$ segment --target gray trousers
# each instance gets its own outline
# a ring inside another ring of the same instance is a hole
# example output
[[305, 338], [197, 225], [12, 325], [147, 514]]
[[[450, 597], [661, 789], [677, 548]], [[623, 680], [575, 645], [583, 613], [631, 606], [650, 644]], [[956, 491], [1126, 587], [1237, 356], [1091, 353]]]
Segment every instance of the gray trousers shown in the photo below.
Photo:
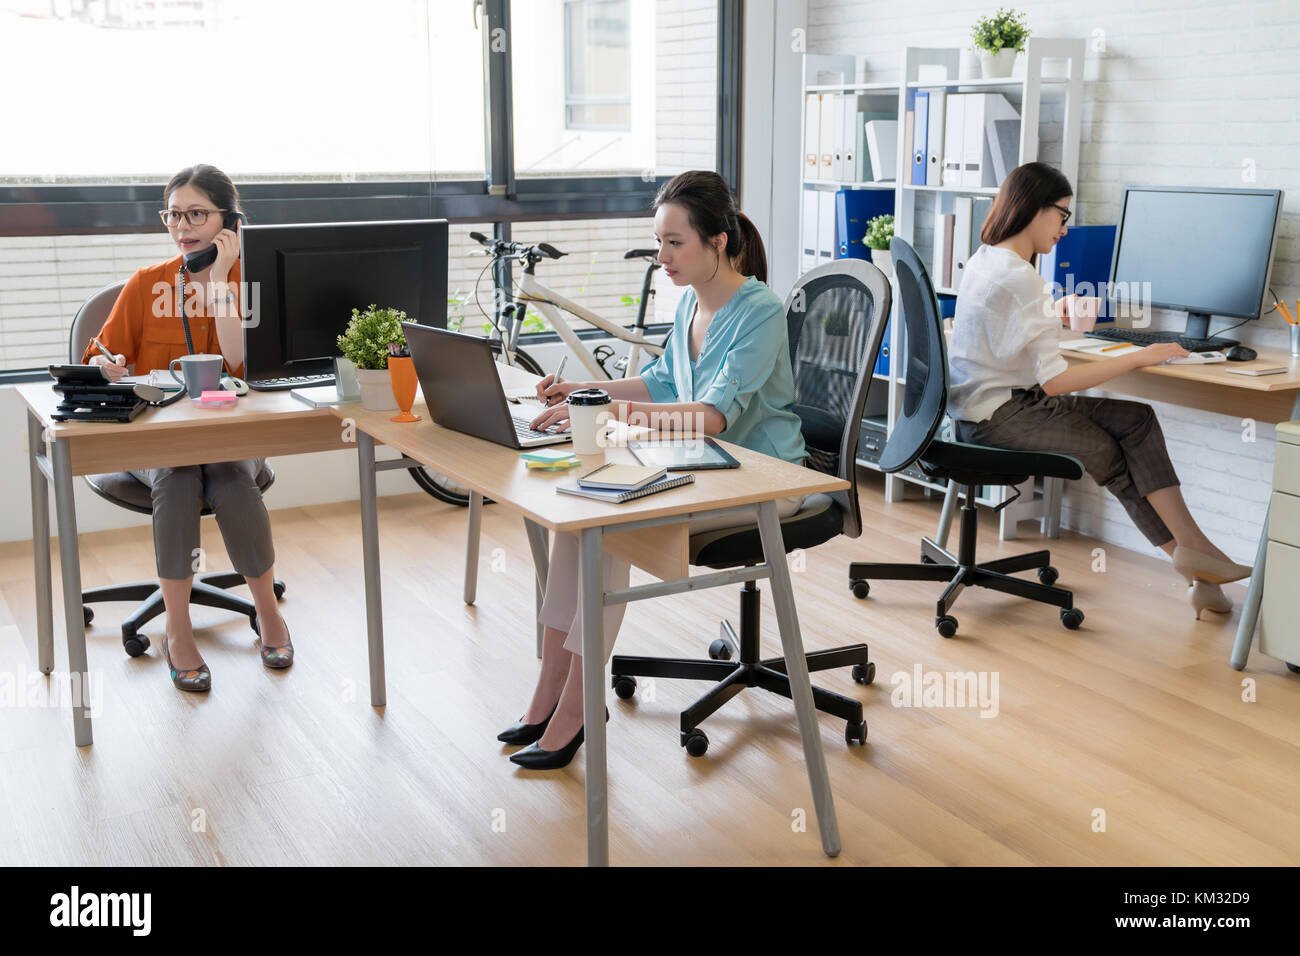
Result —
[[1038, 385], [1030, 389], [1013, 389], [1011, 398], [998, 407], [990, 418], [978, 423], [956, 421], [956, 430], [960, 441], [1011, 449], [1063, 453], [1079, 459], [1090, 476], [1119, 500], [1140, 532], [1158, 548], [1174, 538], [1145, 497], [1152, 492], [1179, 484], [1155, 412], [1146, 403], [1075, 395], [1047, 396]]
[[259, 459], [130, 472], [133, 476], [151, 488], [153, 511], [153, 530], [158, 576], [167, 579], [185, 579], [205, 568], [200, 549], [200, 514], [205, 504], [210, 507], [216, 519], [234, 570], [246, 578], [261, 576], [273, 567], [274, 556], [269, 519], [256, 478], [265, 462]]
[[[538, 620], [545, 626], [568, 632], [563, 648], [582, 657], [582, 618], [579, 600], [578, 557], [579, 543], [577, 534], [559, 532], [554, 535], [548, 568], [547, 585]], [[601, 556], [605, 592], [628, 588], [630, 579], [630, 563], [605, 551]], [[603, 629], [605, 660], [609, 660], [627, 605], [620, 603], [604, 606]], [[690, 521], [690, 533], [736, 527], [737, 515], [712, 516]], [[799, 511], [804, 501], [803, 495], [776, 500], [778, 517], [784, 518]]]

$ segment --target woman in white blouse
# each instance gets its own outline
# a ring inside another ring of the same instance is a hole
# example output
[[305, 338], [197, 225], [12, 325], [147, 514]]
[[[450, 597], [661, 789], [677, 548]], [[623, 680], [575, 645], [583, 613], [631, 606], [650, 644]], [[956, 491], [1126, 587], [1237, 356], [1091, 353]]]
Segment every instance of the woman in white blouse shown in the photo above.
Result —
[[1226, 613], [1233, 607], [1218, 585], [1248, 576], [1252, 568], [1234, 563], [1200, 530], [1185, 504], [1154, 410], [1144, 403], [1072, 394], [1097, 387], [1123, 373], [1189, 353], [1176, 343], [1160, 343], [1110, 359], [1070, 367], [1059, 352], [1060, 329], [1068, 307], [1066, 299], [1053, 301], [1051, 289], [1033, 265], [1035, 255], [1047, 253], [1066, 232], [1073, 192], [1067, 179], [1052, 167], [1034, 161], [1017, 168], [1004, 180], [983, 227], [980, 247], [966, 264], [957, 303], [950, 353], [949, 411], [961, 440], [998, 447], [1058, 452], [1078, 457], [1091, 477], [1117, 497], [1141, 532], [1156, 546], [1172, 556], [1175, 569], [1188, 581], [1197, 619], [1204, 608]]

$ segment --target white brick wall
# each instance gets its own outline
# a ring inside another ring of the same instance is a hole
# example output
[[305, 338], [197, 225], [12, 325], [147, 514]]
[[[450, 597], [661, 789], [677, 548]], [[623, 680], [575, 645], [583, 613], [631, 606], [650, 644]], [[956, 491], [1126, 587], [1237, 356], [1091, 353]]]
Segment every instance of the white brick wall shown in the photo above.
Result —
[[715, 0], [658, 0], [656, 7], [656, 174], [671, 175], [690, 169], [714, 169], [716, 164], [716, 113], [717, 5]]
[[[1255, 187], [1287, 190], [1271, 284], [1277, 294], [1294, 302], [1300, 294], [1300, 24], [1299, 0], [1212, 2], [1188, 0], [1096, 0], [1085, 5], [1047, 0], [1016, 0], [1035, 34], [1104, 40], [1104, 49], [1090, 48], [1085, 76], [1079, 180], [1075, 185], [1076, 222], [1113, 224], [1124, 184], [1233, 186], [1243, 184], [1243, 161], [1253, 160]], [[1236, 560], [1252, 561], [1271, 481], [1275, 429], [1261, 423], [1254, 444], [1244, 443], [1239, 419], [1157, 404], [1157, 409], [1189, 506], [1207, 533]], [[970, 25], [997, 5], [981, 0], [943, 0], [920, 7], [884, 0], [808, 0], [808, 53], [865, 56], [865, 80], [897, 80], [904, 46], [970, 46]], [[1066, 525], [1128, 548], [1150, 549], [1116, 501], [1086, 478], [1068, 488], [1063, 519]], [[1286, 324], [1275, 313], [1233, 334], [1249, 343], [1284, 348]], [[1183, 314], [1156, 312], [1154, 328], [1181, 328]], [[1043, 141], [1043, 159], [1059, 159], [1059, 134]], [[928, 243], [926, 218], [919, 215], [917, 241]], [[1043, 117], [1060, 119], [1059, 107], [1050, 107]], [[1206, 267], [1213, 267], [1213, 250], [1207, 250]]]

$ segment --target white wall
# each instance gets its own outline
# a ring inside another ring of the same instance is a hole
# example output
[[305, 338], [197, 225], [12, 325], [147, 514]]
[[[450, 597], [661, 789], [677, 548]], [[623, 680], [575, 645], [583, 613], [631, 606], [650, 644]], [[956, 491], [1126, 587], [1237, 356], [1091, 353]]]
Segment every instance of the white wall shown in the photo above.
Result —
[[[1075, 204], [1077, 223], [1115, 223], [1124, 184], [1242, 186], [1244, 163], [1254, 169], [1253, 187], [1287, 190], [1271, 284], [1277, 294], [1294, 302], [1300, 289], [1300, 1], [1206, 2], [1167, 0], [1096, 0], [1087, 4], [1019, 0], [1013, 7], [1025, 11], [1034, 34], [1086, 38], [1091, 42], [1085, 76], [1080, 173]], [[1260, 424], [1254, 444], [1243, 443], [1241, 422], [1235, 418], [1156, 404], [1188, 504], [1208, 534], [1236, 560], [1253, 560], [1270, 483], [1274, 429]], [[897, 80], [904, 46], [969, 46], [971, 24], [997, 6], [984, 0], [945, 0], [920, 7], [883, 0], [808, 0], [808, 53], [865, 56], [864, 80]], [[1065, 501], [1064, 524], [1122, 546], [1150, 550], [1117, 502], [1087, 479], [1070, 485]], [[1232, 334], [1248, 343], [1284, 347], [1286, 323], [1275, 313]], [[777, 147], [799, 150], [795, 115], [778, 118]], [[1157, 311], [1153, 327], [1182, 329], [1183, 314]], [[1043, 142], [1044, 159], [1059, 155], [1059, 135]], [[1214, 250], [1208, 249], [1205, 262], [1188, 267], [1214, 268]]]

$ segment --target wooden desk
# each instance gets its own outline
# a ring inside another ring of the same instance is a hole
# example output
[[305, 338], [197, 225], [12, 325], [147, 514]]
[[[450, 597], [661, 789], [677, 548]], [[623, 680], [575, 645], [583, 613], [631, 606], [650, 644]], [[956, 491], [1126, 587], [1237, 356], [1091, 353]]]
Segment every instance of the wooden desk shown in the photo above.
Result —
[[[1256, 359], [1249, 362], [1202, 365], [1161, 365], [1142, 368], [1117, 377], [1099, 386], [1099, 390], [1275, 424], [1300, 418], [1300, 358], [1294, 358], [1285, 350], [1260, 348]], [[1269, 513], [1267, 509], [1230, 662], [1233, 669], [1244, 669], [1257, 624], [1262, 595], [1268, 537]], [[1259, 368], [1285, 366], [1285, 373], [1254, 377], [1229, 373], [1228, 368]], [[1104, 359], [1108, 356], [1063, 350], [1061, 354], [1071, 366]], [[1077, 337], [1077, 333], [1065, 331], [1063, 338]]]
[[[582, 617], [584, 714], [602, 713], [608, 668], [604, 665], [603, 606], [769, 577], [824, 851], [830, 857], [839, 853], [839, 836], [776, 507], [776, 499], [847, 489], [845, 481], [730, 445], [725, 447], [742, 464], [739, 470], [697, 472], [695, 484], [617, 505], [557, 494], [553, 484], [574, 472], [550, 475], [526, 470], [518, 451], [435, 426], [421, 402], [414, 408], [425, 420], [414, 424], [393, 423], [390, 413], [369, 412], [353, 407], [331, 409], [355, 434], [358, 449], [372, 705], [384, 703], [383, 642], [375, 478], [378, 469], [420, 463], [471, 489], [467, 558], [476, 556], [479, 514], [484, 496], [523, 516], [537, 566], [536, 586], [545, 587], [545, 531], [578, 534]], [[737, 525], [750, 522], [756, 509], [766, 562], [760, 566], [688, 577], [676, 562], [646, 561], [678, 579], [604, 593], [601, 556], [604, 543], [619, 540], [632, 556], [654, 549], [646, 543], [646, 533], [684, 541], [687, 520], [712, 514], [735, 513]], [[606, 724], [598, 719], [585, 725], [588, 863], [608, 864]], [[405, 456], [396, 462], [375, 462], [375, 443], [390, 445]], [[473, 601], [473, 561], [467, 561], [466, 601]], [[611, 450], [611, 461], [626, 454], [626, 449]]]
[[285, 392], [251, 393], [230, 408], [202, 408], [186, 398], [164, 408], [149, 408], [131, 423], [58, 423], [51, 418], [59, 399], [48, 383], [20, 385], [17, 390], [28, 407], [28, 436], [38, 633], [38, 667], [47, 675], [53, 671], [53, 614], [48, 496], [50, 484], [54, 487], [58, 531], [75, 742], [78, 747], [93, 743], [89, 701], [74, 705], [89, 688], [73, 483], [74, 476], [349, 448], [336, 417], [325, 409], [311, 409]]

